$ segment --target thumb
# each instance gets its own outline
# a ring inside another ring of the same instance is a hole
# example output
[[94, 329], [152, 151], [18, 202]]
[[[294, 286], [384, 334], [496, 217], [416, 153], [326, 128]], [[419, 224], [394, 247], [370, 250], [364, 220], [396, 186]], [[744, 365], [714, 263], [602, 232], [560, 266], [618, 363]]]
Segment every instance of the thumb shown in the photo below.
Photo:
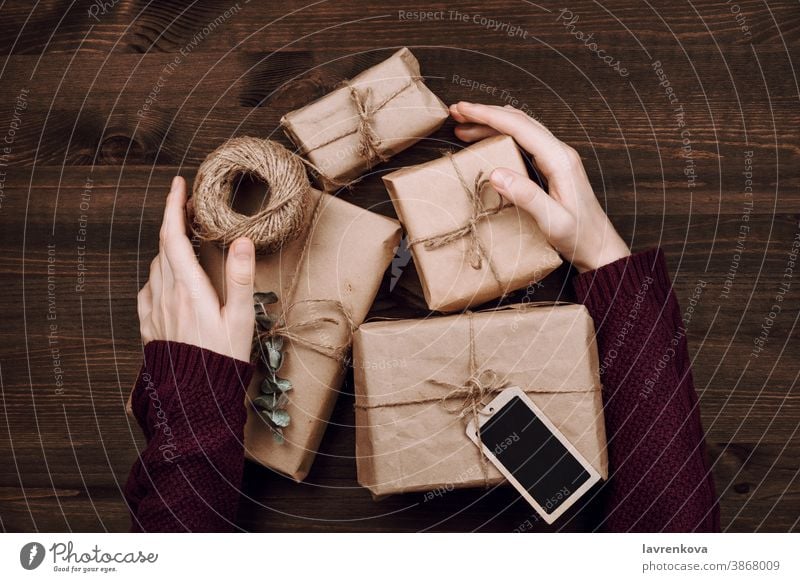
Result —
[[490, 176], [491, 185], [505, 198], [513, 204], [529, 213], [535, 220], [549, 241], [553, 242], [552, 238], [564, 229], [560, 227], [568, 223], [569, 215], [566, 210], [540, 187], [526, 176], [505, 168], [499, 168], [494, 170]]
[[255, 253], [254, 245], [250, 239], [242, 237], [235, 240], [230, 247], [225, 267], [226, 289], [225, 312], [235, 316], [249, 316], [253, 314], [253, 300]]

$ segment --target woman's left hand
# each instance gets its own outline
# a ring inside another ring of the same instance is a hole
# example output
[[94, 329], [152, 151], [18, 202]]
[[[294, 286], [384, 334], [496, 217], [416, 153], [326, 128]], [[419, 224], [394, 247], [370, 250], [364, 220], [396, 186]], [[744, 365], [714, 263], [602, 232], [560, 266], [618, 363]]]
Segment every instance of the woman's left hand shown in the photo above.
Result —
[[159, 253], [151, 263], [149, 280], [138, 294], [138, 311], [142, 338], [145, 344], [154, 340], [174, 341], [193, 345], [244, 361], [250, 360], [254, 321], [253, 295], [255, 252], [252, 241], [242, 237], [232, 243], [226, 261], [226, 300], [223, 304], [197, 259], [187, 233], [185, 213], [187, 187], [184, 178], [175, 177], [168, 195], [160, 235]]

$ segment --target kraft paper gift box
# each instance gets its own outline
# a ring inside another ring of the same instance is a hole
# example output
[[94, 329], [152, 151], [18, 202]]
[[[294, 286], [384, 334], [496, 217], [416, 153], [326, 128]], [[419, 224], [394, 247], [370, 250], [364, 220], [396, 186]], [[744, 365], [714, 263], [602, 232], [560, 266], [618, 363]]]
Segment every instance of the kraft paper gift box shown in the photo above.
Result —
[[409, 147], [441, 126], [449, 114], [447, 107], [425, 85], [420, 75], [419, 63], [409, 49], [403, 48], [386, 60], [362, 72], [331, 93], [298, 110], [289, 113], [280, 120], [285, 132], [299, 150], [318, 169], [324, 188], [329, 189], [350, 183], [360, 176], [364, 171]]
[[542, 279], [561, 264], [560, 256], [549, 244], [535, 220], [527, 213], [504, 201], [487, 180], [496, 167], [505, 167], [525, 175], [527, 171], [521, 155], [513, 139], [507, 136], [495, 136], [481, 141], [463, 150], [420, 165], [402, 168], [383, 177], [397, 214], [407, 233], [409, 244], [428, 307], [432, 310], [449, 312], [481, 304]]
[[[285, 326], [302, 341], [285, 340], [282, 350], [284, 357], [279, 376], [290, 380], [292, 384], [286, 409], [291, 419], [282, 443], [275, 439], [270, 428], [249, 402], [258, 395], [263, 376], [258, 371], [248, 389], [248, 417], [245, 427], [245, 455], [250, 459], [301, 481], [307, 476], [331, 414], [345, 373], [342, 361], [315, 349], [316, 345], [338, 346], [346, 350], [352, 339], [350, 324], [342, 310], [346, 310], [353, 324], [360, 324], [370, 309], [386, 269], [391, 261], [400, 238], [400, 227], [397, 221], [370, 212], [330, 195], [314, 190], [314, 201], [319, 200], [319, 206], [308, 234], [286, 245], [279, 253], [256, 258], [255, 291], [278, 293], [279, 303], [268, 306], [268, 313], [279, 313], [287, 306]], [[213, 243], [201, 243], [200, 261], [220, 296], [224, 296], [224, 252]], [[316, 320], [316, 325], [301, 325]]]
[[[366, 322], [355, 334], [353, 349], [355, 378], [356, 446], [358, 481], [377, 497], [389, 494], [492, 485], [504, 482], [503, 476], [481, 454], [466, 434], [466, 421], [470, 420], [467, 381], [473, 374], [489, 389], [482, 404], [486, 404], [505, 385], [520, 386], [603, 477], [607, 478], [607, 451], [594, 323], [583, 305], [531, 305], [418, 320]], [[464, 418], [459, 417], [459, 411], [467, 411]]]

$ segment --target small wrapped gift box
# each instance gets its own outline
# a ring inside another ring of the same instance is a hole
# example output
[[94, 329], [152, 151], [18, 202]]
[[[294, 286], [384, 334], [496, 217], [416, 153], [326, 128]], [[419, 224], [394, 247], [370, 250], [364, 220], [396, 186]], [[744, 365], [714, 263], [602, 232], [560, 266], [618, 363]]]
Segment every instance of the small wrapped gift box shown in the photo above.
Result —
[[525, 164], [513, 139], [507, 136], [495, 136], [481, 141], [463, 150], [420, 165], [403, 168], [383, 177], [397, 214], [408, 235], [408, 245], [412, 253], [428, 307], [440, 311], [455, 311], [486, 302], [542, 279], [561, 264], [560, 256], [548, 243], [536, 222], [529, 214], [507, 203], [491, 186], [487, 178], [496, 167], [505, 167], [525, 175]]
[[376, 496], [398, 493], [493, 485], [505, 480], [492, 464], [485, 462], [465, 431], [469, 408], [487, 403], [478, 401], [481, 394], [488, 401], [507, 384], [521, 387], [604, 479], [607, 475], [607, 453], [600, 379], [593, 321], [582, 305], [528, 305], [428, 319], [370, 322], [361, 326], [355, 335], [353, 349], [355, 377], [356, 447], [358, 481]]
[[366, 170], [409, 147], [441, 126], [449, 114], [446, 106], [425, 85], [420, 74], [419, 63], [409, 49], [403, 48], [386, 60], [364, 71], [331, 93], [283, 117], [281, 123], [285, 132], [299, 150], [318, 170], [324, 187], [329, 190], [352, 182]]
[[[335, 197], [313, 190], [313, 198], [316, 208], [308, 233], [283, 247], [278, 253], [256, 258], [255, 291], [276, 294], [278, 302], [266, 306], [266, 316], [282, 315], [273, 328], [282, 352], [278, 376], [292, 385], [284, 396], [263, 393], [264, 374], [256, 373], [248, 391], [248, 417], [245, 428], [245, 451], [247, 458], [286, 474], [300, 482], [307, 476], [331, 414], [346, 370], [343, 359], [352, 341], [352, 328], [362, 322], [371, 307], [386, 269], [391, 261], [400, 239], [400, 227], [397, 221], [367, 211]], [[224, 252], [214, 243], [201, 243], [200, 261], [220, 296], [224, 297]], [[270, 423], [253, 403], [261, 396], [285, 400], [285, 405], [273, 410], [272, 414], [278, 426], [289, 424], [282, 429], [282, 438], [276, 438], [274, 422]], [[278, 382], [278, 387], [289, 384]]]

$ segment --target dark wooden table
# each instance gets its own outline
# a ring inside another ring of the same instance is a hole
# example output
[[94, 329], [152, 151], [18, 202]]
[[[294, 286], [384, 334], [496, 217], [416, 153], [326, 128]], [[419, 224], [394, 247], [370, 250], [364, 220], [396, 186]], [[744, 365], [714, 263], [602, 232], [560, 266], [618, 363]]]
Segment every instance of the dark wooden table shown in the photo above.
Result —
[[[796, 531], [800, 514], [800, 399], [797, 388], [800, 263], [791, 264], [792, 241], [800, 235], [800, 93], [794, 65], [800, 61], [800, 12], [795, 1], [673, 2], [575, 0], [568, 5], [505, 0], [452, 3], [329, 1], [306, 7], [300, 2], [58, 2], [0, 3], [0, 225], [2, 278], [0, 364], [0, 527], [4, 530], [125, 530], [130, 522], [120, 490], [143, 439], [123, 407], [142, 356], [135, 302], [155, 250], [163, 199], [174, 173], [190, 179], [206, 154], [230, 136], [250, 134], [284, 140], [277, 130], [279, 116], [308, 102], [405, 44], [419, 57], [430, 87], [448, 103], [460, 99], [515, 105], [536, 116], [582, 153], [588, 173], [614, 222], [636, 251], [658, 244], [665, 248], [679, 300], [686, 311], [694, 373], [722, 508], [723, 527], [730, 531]], [[351, 384], [349, 380], [307, 484], [298, 485], [261, 467], [247, 466], [240, 522], [244, 529], [289, 531], [526, 529], [533, 512], [511, 490], [450, 492], [427, 502], [423, 495], [396, 496], [377, 503], [355, 482]], [[353, 202], [393, 214], [379, 178], [381, 171], [433, 158], [441, 144], [429, 140], [392, 160], [348, 195]], [[383, 286], [375, 313], [416, 313], [413, 275], [404, 274], [398, 287]], [[549, 279], [541, 297], [555, 297], [568, 272], [564, 268]], [[560, 524], [565, 529], [581, 528], [585, 515]], [[450, 122], [432, 137], [453, 140]], [[442, 11], [439, 18], [420, 19], [413, 11]], [[754, 353], [754, 342], [765, 336], [762, 352]]]

